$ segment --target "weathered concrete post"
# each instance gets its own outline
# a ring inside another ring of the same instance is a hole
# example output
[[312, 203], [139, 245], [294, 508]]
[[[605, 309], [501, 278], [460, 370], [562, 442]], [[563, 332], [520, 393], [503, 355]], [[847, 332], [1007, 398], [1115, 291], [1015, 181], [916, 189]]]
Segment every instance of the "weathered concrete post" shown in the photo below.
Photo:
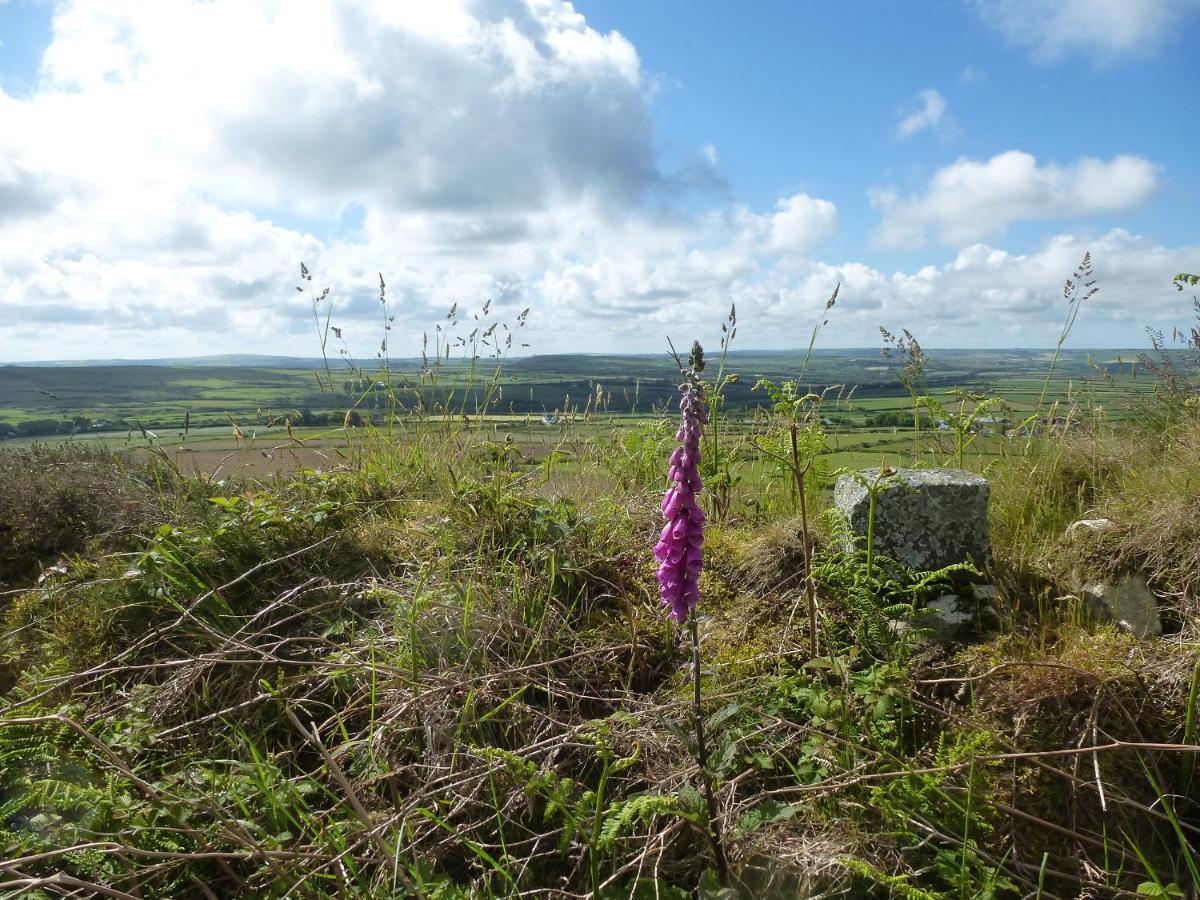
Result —
[[[967, 471], [941, 468], [923, 469], [902, 468], [880, 480], [875, 506], [874, 551], [918, 570], [931, 570], [969, 561], [981, 569], [991, 561], [991, 544], [988, 520], [989, 482], [982, 477]], [[869, 469], [854, 475], [841, 475], [835, 487], [835, 505], [848, 519], [853, 535], [866, 539], [870, 505], [868, 485], [875, 484], [879, 469]]]

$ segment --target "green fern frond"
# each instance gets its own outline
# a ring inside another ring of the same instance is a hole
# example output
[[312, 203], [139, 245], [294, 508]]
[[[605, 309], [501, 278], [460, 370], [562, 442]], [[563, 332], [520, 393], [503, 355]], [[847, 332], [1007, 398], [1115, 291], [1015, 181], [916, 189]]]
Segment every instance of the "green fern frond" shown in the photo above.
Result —
[[618, 838], [624, 834], [631, 832], [635, 821], [645, 825], [656, 815], [686, 816], [685, 810], [681, 807], [679, 798], [673, 795], [641, 794], [614, 803], [605, 812], [599, 839], [599, 849], [603, 852], [610, 852]]

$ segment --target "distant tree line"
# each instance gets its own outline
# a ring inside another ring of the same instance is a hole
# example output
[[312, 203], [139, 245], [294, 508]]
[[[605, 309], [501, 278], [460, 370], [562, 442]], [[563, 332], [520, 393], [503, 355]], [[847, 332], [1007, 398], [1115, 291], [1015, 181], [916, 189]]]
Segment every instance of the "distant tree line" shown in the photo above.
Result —
[[[914, 423], [914, 414], [910, 411], [885, 411], [866, 415], [864, 422], [865, 426], [869, 428], [900, 427], [912, 427]], [[920, 417], [921, 428], [927, 428], [937, 425], [927, 413], [922, 413]]]
[[[76, 416], [68, 419], [38, 418], [15, 423], [0, 421], [0, 440], [27, 437], [44, 437], [67, 436], [88, 432], [137, 430], [141, 428], [158, 433], [183, 432], [183, 417], [176, 417], [168, 420], [156, 419], [140, 419], [132, 422], [124, 418], [93, 420], [85, 416]], [[258, 420], [257, 424], [283, 425], [288, 420], [295, 426], [317, 427], [322, 426], [340, 426], [360, 427], [372, 422], [371, 416], [357, 410], [329, 412], [315, 412], [308, 407], [272, 416], [269, 421]], [[228, 425], [228, 419], [223, 416], [203, 418], [192, 416], [189, 425], [190, 429]], [[256, 419], [238, 421], [240, 425], [254, 425]]]
[[[77, 416], [67, 419], [42, 418], [26, 420], [18, 423], [0, 422], [0, 440], [17, 437], [27, 437], [75, 434], [84, 431], [95, 430], [95, 426], [90, 418], [83, 416]], [[106, 423], [103, 427], [124, 428], [125, 424]]]

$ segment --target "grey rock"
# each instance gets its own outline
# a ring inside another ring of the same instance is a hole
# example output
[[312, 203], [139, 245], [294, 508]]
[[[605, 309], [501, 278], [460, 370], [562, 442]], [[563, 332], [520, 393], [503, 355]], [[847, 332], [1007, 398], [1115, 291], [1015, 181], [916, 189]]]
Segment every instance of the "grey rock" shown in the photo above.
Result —
[[992, 584], [978, 584], [970, 586], [970, 590], [978, 603], [986, 605], [994, 610], [992, 605], [999, 595], [999, 591], [996, 585]]
[[995, 624], [997, 614], [992, 601], [997, 595], [995, 585], [967, 585], [958, 593], [946, 593], [927, 603], [918, 624], [932, 639], [941, 643], [962, 642], [980, 638], [987, 629]]
[[948, 626], [957, 627], [970, 623], [974, 618], [974, 614], [968, 609], [963, 608], [960, 597], [954, 593], [947, 593], [926, 604], [926, 608], [932, 612]]
[[1072, 523], [1066, 530], [1067, 537], [1073, 536], [1079, 533], [1097, 533], [1110, 531], [1116, 528], [1116, 523], [1109, 519], [1105, 518], [1099, 518], [1095, 519], [1083, 519]]
[[1082, 592], [1095, 611], [1117, 623], [1120, 627], [1141, 638], [1162, 636], [1163, 628], [1159, 613], [1157, 596], [1150, 589], [1144, 574], [1133, 573], [1112, 581], [1096, 581], [1082, 585]]
[[952, 643], [967, 636], [974, 631], [972, 626], [976, 617], [965, 600], [954, 593], [947, 593], [927, 603], [918, 625], [930, 638], [939, 643]]
[[[931, 469], [898, 469], [881, 481], [875, 509], [875, 552], [892, 558], [918, 570], [930, 570], [969, 561], [982, 568], [990, 562], [991, 546], [988, 513], [990, 486], [987, 480], [973, 473], [954, 469], [935, 468]], [[855, 475], [847, 474], [839, 478], [834, 491], [835, 506], [847, 518], [852, 534], [865, 539], [867, 534], [870, 502], [866, 484], [875, 483], [879, 469], [868, 469]]]

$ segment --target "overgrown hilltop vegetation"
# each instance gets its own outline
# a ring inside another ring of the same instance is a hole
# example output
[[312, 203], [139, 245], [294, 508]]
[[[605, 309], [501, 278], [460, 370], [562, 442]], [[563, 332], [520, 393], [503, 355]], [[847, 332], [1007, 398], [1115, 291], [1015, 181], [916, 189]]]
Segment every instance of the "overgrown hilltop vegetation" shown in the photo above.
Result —
[[[658, 605], [654, 558], [666, 461], [675, 443], [673, 417], [564, 436], [552, 453], [533, 461], [493, 421], [414, 402], [411, 426], [366, 427], [357, 453], [326, 470], [237, 479], [183, 473], [165, 452], [121, 456], [93, 446], [15, 448], [0, 455], [0, 580], [4, 581], [0, 721], [0, 890], [15, 896], [210, 897], [545, 897], [836, 896], [966, 897], [1187, 896], [1198, 884], [1199, 535], [1192, 511], [1200, 497], [1200, 421], [1191, 356], [1153, 354], [1159, 386], [1119, 425], [1082, 403], [1023, 416], [985, 468], [993, 483], [995, 614], [964, 643], [934, 641], [923, 606], [965, 572], [915, 573], [862, 547], [850, 553], [826, 504], [822, 395], [807, 392], [805, 375], [760, 386], [765, 409], [745, 420], [721, 403], [730, 371], [713, 358], [705, 374], [710, 418], [701, 462], [708, 519], [700, 606], [706, 774], [695, 763], [690, 652]], [[902, 436], [909, 460], [977, 467], [988, 398], [926, 393], [921, 346], [903, 333], [891, 344], [914, 419]], [[1100, 575], [1142, 570], [1162, 596], [1167, 635], [1144, 641], [1095, 616], [1070, 588], [1077, 569]], [[704, 782], [712, 782], [731, 877], [721, 888], [708, 842]], [[1082, 517], [1111, 519], [1115, 526], [1088, 539], [1064, 535]], [[950, 433], [931, 434], [921, 415], [937, 403]], [[815, 587], [817, 635], [810, 634], [805, 571]]]

